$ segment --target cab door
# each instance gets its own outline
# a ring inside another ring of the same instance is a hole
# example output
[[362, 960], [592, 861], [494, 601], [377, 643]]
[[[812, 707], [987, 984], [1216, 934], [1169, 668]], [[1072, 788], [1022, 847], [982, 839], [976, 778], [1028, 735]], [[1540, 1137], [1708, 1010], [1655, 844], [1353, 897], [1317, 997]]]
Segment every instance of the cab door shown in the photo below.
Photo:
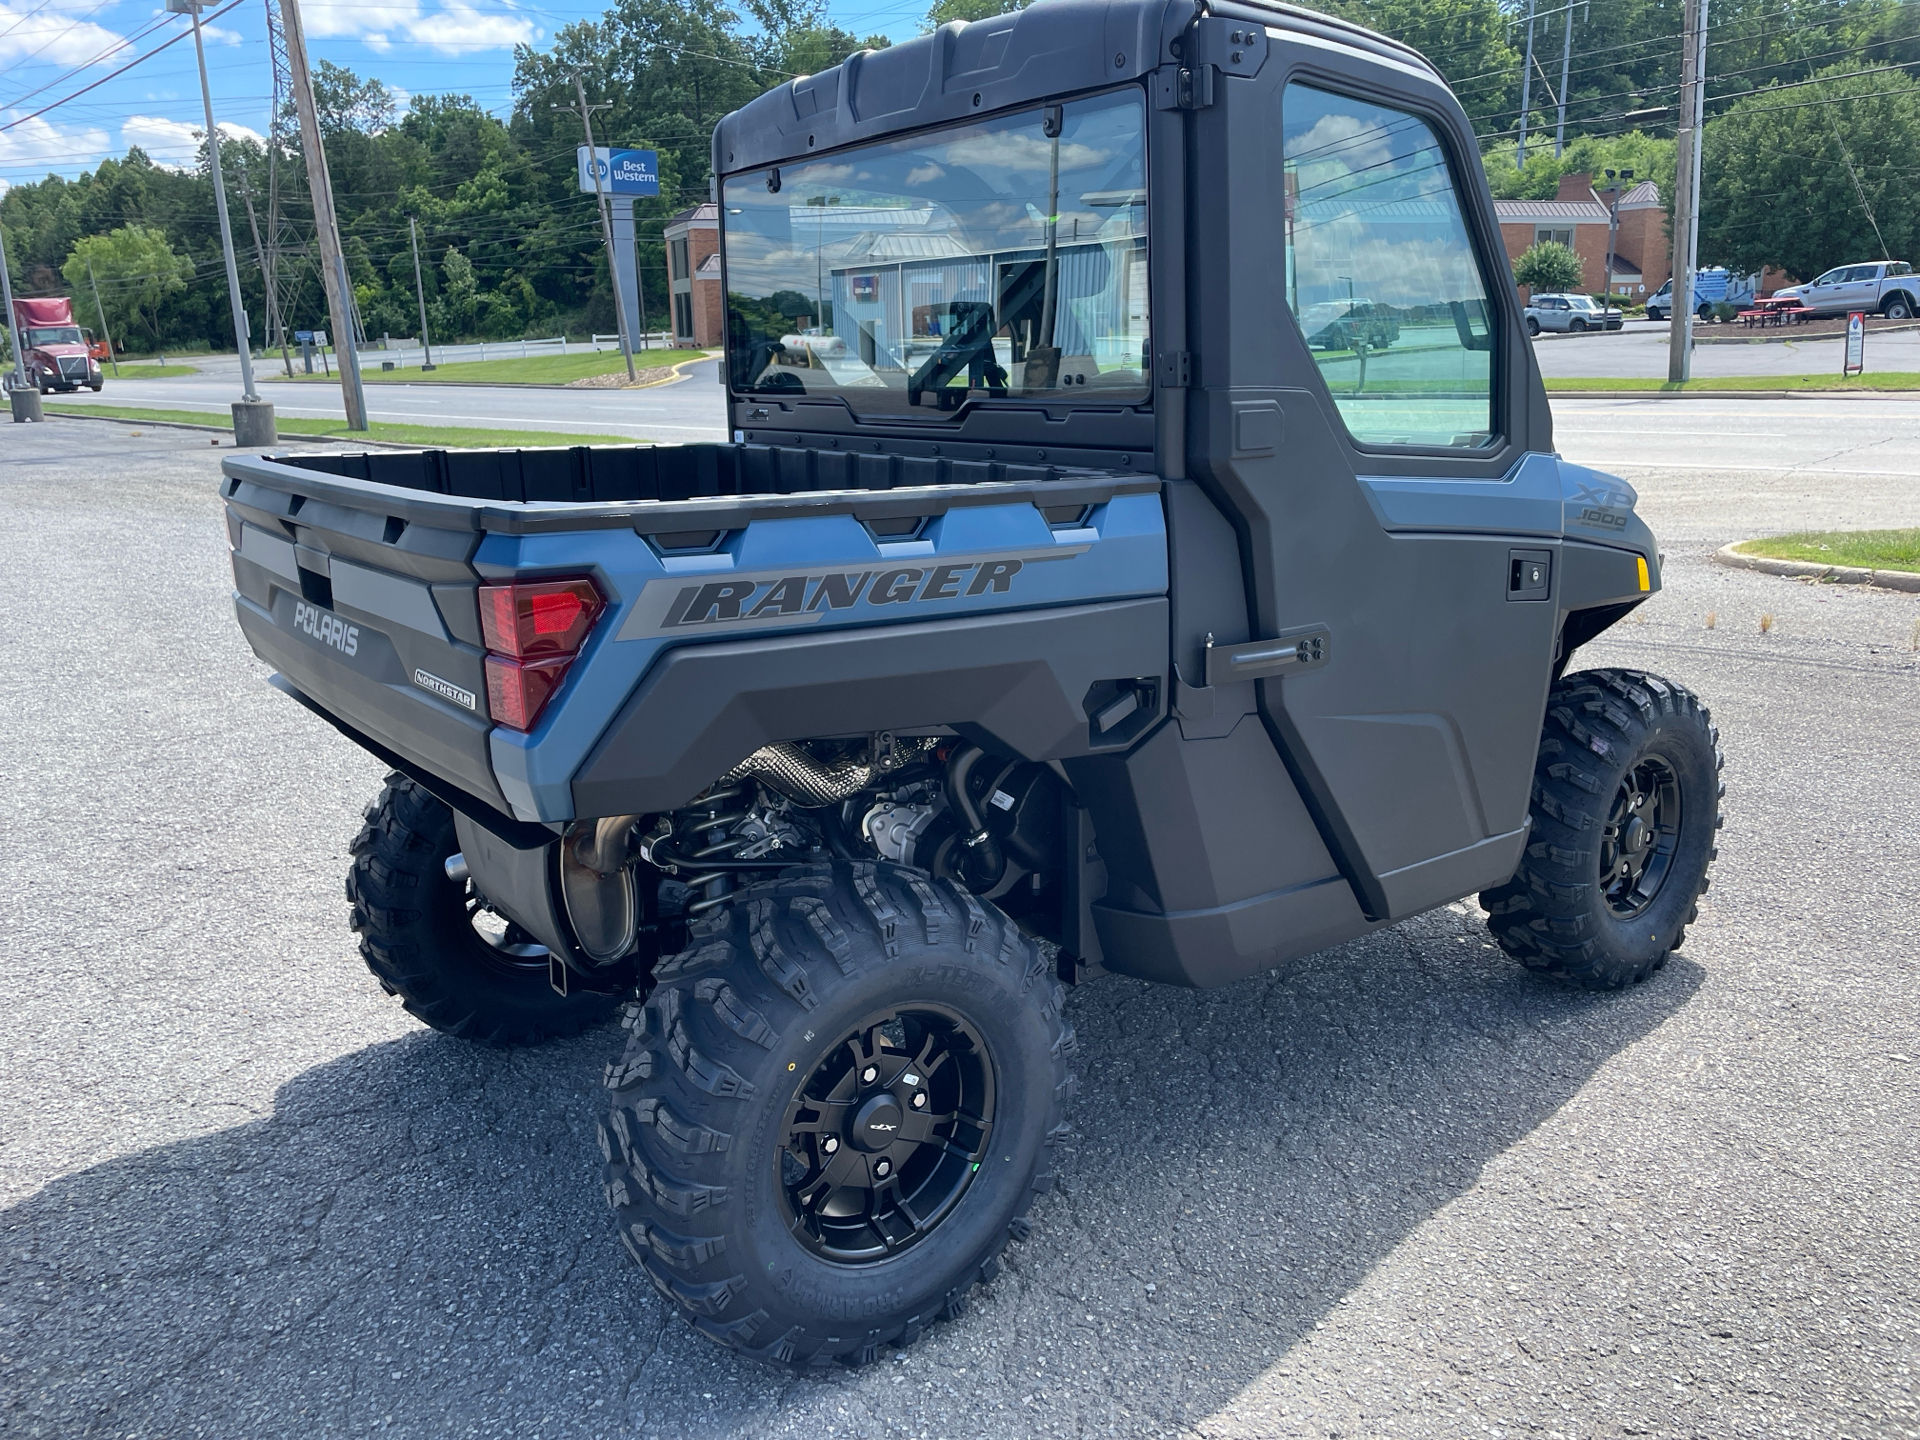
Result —
[[[1412, 62], [1316, 35], [1270, 29], [1271, 53], [1257, 76], [1223, 79], [1216, 103], [1196, 115], [1190, 191], [1207, 217], [1220, 204], [1221, 264], [1194, 268], [1188, 304], [1199, 347], [1188, 464], [1238, 524], [1257, 642], [1316, 637], [1309, 660], [1257, 680], [1260, 712], [1329, 848], [1369, 917], [1395, 919], [1509, 877], [1524, 843], [1531, 775], [1554, 655], [1559, 490], [1546, 406], [1466, 122], [1446, 89]], [[1299, 317], [1351, 292], [1396, 316], [1398, 338], [1378, 351], [1309, 350]]]

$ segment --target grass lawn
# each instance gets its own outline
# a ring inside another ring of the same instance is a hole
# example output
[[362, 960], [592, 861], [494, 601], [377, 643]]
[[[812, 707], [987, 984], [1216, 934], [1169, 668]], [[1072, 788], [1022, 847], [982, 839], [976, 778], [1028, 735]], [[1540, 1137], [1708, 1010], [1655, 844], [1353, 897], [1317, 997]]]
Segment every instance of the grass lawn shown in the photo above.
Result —
[[1738, 553], [1767, 558], [1864, 568], [1920, 572], [1920, 529], [1818, 532], [1803, 532], [1744, 542], [1735, 547]]
[[[365, 433], [347, 430], [344, 421], [281, 417], [277, 422], [278, 433], [336, 440], [347, 446], [364, 439], [428, 448], [517, 448], [582, 445], [626, 445], [651, 443], [631, 436], [373, 422]], [[50, 413], [81, 416], [92, 415], [121, 420], [196, 425], [228, 430], [218, 412], [209, 412], [48, 403], [43, 407]]]
[[115, 378], [140, 379], [169, 378], [200, 373], [198, 367], [193, 365], [122, 360], [118, 362], [118, 376], [112, 362], [103, 362], [103, 373], [105, 381], [110, 385]]
[[1704, 391], [1752, 390], [1769, 391], [1794, 390], [1835, 391], [1920, 391], [1920, 372], [1887, 372], [1845, 378], [1833, 374], [1815, 375], [1747, 376], [1692, 380], [1679, 385], [1652, 378], [1584, 378], [1550, 377], [1544, 381], [1547, 391], [1597, 391], [1675, 393], [1691, 390]]
[[[624, 364], [618, 350], [448, 363], [424, 374], [416, 367], [384, 372], [379, 367], [377, 352], [362, 354], [362, 378], [367, 383], [395, 383], [426, 384], [450, 382], [507, 384], [557, 384], [624, 371]], [[636, 372], [676, 365], [706, 357], [702, 350], [655, 350], [634, 352]], [[297, 375], [296, 381], [338, 384], [337, 372], [332, 378], [317, 372], [314, 376]], [[284, 374], [260, 376], [285, 383]]]

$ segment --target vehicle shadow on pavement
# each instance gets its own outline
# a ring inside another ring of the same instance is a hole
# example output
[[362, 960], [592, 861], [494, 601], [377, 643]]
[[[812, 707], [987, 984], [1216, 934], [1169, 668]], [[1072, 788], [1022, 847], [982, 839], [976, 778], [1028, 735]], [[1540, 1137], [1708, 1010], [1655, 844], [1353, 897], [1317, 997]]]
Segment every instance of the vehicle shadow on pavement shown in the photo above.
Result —
[[1705, 972], [1682, 958], [1629, 995], [1588, 995], [1527, 975], [1489, 946], [1476, 914], [1456, 906], [1216, 992], [1179, 991], [1110, 978], [1075, 994], [1082, 1086], [1058, 1188], [1035, 1208], [1035, 1232], [960, 1320], [936, 1327], [904, 1360], [804, 1380], [721, 1354], [673, 1318], [620, 1253], [596, 1179], [597, 1078], [616, 1031], [517, 1053], [486, 1051], [423, 1032], [317, 1066], [280, 1087], [271, 1118], [123, 1157], [62, 1178], [0, 1215], [0, 1429], [23, 1435], [264, 1436], [354, 1433], [516, 1435], [1022, 1434], [1041, 1429], [1128, 1434], [1190, 1426], [1228, 1401], [1318, 1322], [1415, 1228], [1476, 1183], [1484, 1167], [1573, 1097], [1601, 1066], [1689, 1002]]

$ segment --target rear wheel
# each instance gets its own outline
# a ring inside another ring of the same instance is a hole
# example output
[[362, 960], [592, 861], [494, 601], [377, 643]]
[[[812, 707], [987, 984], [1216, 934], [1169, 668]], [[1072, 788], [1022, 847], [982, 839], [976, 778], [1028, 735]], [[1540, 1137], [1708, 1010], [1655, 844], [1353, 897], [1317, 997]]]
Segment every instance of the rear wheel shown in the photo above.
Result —
[[1530, 839], [1515, 877], [1480, 897], [1498, 944], [1528, 967], [1600, 990], [1641, 982], [1681, 945], [1717, 852], [1723, 761], [1711, 715], [1690, 691], [1658, 677], [1631, 670], [1598, 670], [1566, 676], [1552, 690], [1535, 776]]
[[1530, 337], [1537, 337], [1541, 329], [1538, 319], [1529, 315], [1525, 320], [1525, 327]]
[[600, 1132], [607, 1190], [625, 1246], [656, 1288], [714, 1342], [757, 1358], [801, 1367], [865, 1363], [963, 1308], [969, 1288], [992, 1279], [1008, 1238], [1026, 1236], [1029, 1204], [1052, 1183], [1052, 1154], [1071, 1092], [1072, 1030], [1060, 1014], [1065, 992], [1035, 944], [996, 908], [948, 882], [890, 864], [838, 862], [800, 868], [739, 892], [727, 907], [691, 922], [688, 949], [657, 966], [655, 991], [624, 1014], [633, 1038], [605, 1075], [613, 1106]]
[[448, 1034], [492, 1044], [517, 1044], [576, 1033], [610, 1019], [618, 1003], [613, 996], [579, 993], [560, 997], [549, 983], [549, 952], [538, 941], [492, 910], [464, 874], [450, 874], [447, 865], [459, 850], [451, 809], [408, 778], [396, 772], [365, 814], [365, 824], [352, 844], [353, 864], [345, 884], [363, 959], [383, 988], [423, 1022]]
[[1900, 320], [1910, 318], [1914, 312], [1913, 302], [1904, 294], [1897, 294], [1887, 299], [1882, 306], [1882, 313], [1887, 319]]

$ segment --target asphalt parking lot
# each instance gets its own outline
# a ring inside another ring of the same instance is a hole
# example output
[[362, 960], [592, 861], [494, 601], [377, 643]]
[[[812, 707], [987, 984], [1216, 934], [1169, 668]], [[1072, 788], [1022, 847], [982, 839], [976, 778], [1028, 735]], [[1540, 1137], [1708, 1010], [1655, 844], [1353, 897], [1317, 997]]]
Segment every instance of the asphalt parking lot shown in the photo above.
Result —
[[0, 776], [6, 1012], [0, 1054], [0, 1433], [52, 1437], [506, 1436], [1883, 1437], [1920, 1435], [1913, 1380], [1920, 1332], [1920, 596], [1796, 583], [1711, 565], [1710, 550], [1741, 535], [1826, 523], [1920, 526], [1920, 462], [1911, 446], [1879, 446], [1871, 467], [1647, 468], [1661, 438], [1609, 439], [1607, 412], [1588, 408], [1575, 454], [1599, 464], [1612, 444], [1668, 554], [1667, 590], [1579, 659], [1648, 666], [1697, 688], [1725, 734], [1728, 820], [1714, 887], [1681, 955], [1633, 994], [1593, 997], [1529, 977], [1492, 948], [1469, 902], [1217, 992], [1184, 992], [1110, 978], [1073, 996], [1083, 1078], [1061, 1185], [1035, 1208], [1035, 1232], [962, 1318], [864, 1371], [800, 1378], [732, 1360], [670, 1316], [621, 1255], [597, 1183], [591, 1130], [614, 1032], [521, 1052], [481, 1051], [423, 1030], [382, 994], [353, 952], [341, 889], [347, 847], [381, 768], [269, 688], [231, 620], [214, 451], [204, 435], [77, 422], [0, 429]]

